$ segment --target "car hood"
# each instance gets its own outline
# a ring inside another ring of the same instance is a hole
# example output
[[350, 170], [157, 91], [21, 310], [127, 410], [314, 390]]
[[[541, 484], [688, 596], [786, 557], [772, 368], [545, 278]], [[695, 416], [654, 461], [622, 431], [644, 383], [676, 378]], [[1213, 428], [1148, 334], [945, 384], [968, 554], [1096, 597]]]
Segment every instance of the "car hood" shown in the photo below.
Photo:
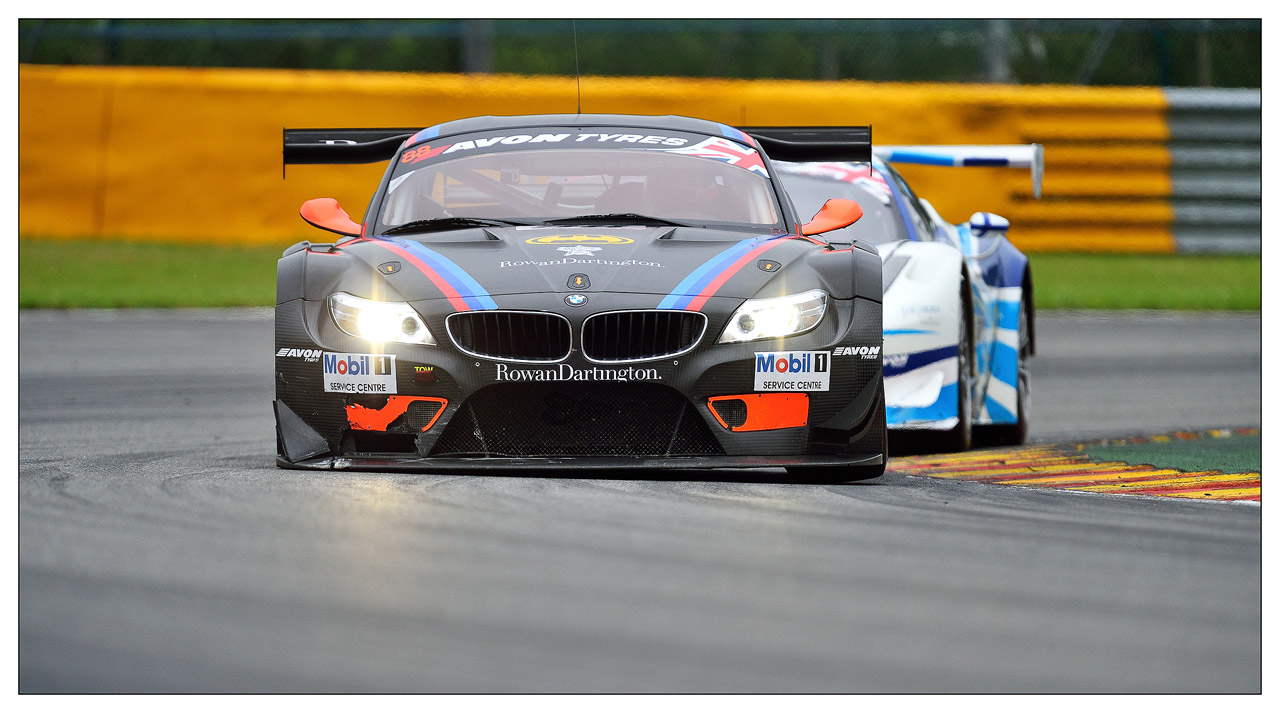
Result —
[[[769, 282], [787, 276], [789, 291], [824, 286], [817, 277], [802, 279], [799, 266], [832, 248], [814, 240], [793, 236], [665, 226], [661, 227], [522, 227], [471, 229], [420, 236], [354, 239], [338, 246], [342, 252], [370, 265], [408, 301], [445, 297], [482, 300], [501, 295], [576, 291], [653, 294], [671, 298], [705, 295], [742, 298], [757, 296]], [[663, 307], [685, 308], [672, 298]]]

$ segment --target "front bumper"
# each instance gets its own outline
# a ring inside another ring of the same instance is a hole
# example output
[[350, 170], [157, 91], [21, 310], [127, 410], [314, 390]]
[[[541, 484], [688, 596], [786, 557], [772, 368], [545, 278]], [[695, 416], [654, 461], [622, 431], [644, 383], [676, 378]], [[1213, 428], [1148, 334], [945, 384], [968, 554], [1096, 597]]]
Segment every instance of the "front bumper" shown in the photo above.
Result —
[[[623, 364], [593, 364], [575, 350], [565, 361], [546, 364], [524, 364], [467, 355], [454, 348], [443, 325], [444, 315], [425, 318], [441, 345], [369, 344], [344, 333], [333, 324], [322, 302], [295, 300], [276, 306], [276, 408], [279, 463], [282, 467], [365, 470], [462, 471], [477, 468], [750, 468], [783, 466], [876, 465], [885, 463], [879, 302], [859, 299], [834, 303], [819, 328], [781, 344], [770, 342], [719, 346], [714, 342], [739, 300], [707, 305], [709, 325], [698, 347], [678, 357]], [[756, 392], [757, 353], [829, 352], [829, 389], [804, 392]], [[384, 394], [325, 391], [324, 360], [360, 354], [384, 357], [385, 373], [364, 382], [381, 382]], [[624, 296], [599, 296], [600, 310], [625, 308]], [[575, 336], [587, 313], [570, 314]], [[415, 305], [426, 316], [434, 305]], [[764, 393], [795, 398], [759, 398]]]

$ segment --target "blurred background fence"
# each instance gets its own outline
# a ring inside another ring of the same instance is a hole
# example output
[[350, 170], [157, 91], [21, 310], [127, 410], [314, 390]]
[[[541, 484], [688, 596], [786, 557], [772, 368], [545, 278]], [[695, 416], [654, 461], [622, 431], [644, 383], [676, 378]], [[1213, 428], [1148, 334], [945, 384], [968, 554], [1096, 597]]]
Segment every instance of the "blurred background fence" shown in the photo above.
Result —
[[1208, 20], [926, 20], [877, 19], [531, 20], [457, 19], [435, 20], [25, 20], [19, 21], [19, 58], [22, 63], [363, 70], [446, 73], [583, 74], [617, 76], [674, 76], [715, 78], [959, 82], [1142, 86], [1261, 87], [1261, 20]]
[[[1012, 239], [1027, 250], [1170, 252], [1259, 252], [1261, 241], [1261, 100], [1260, 21], [1182, 21], [863, 21], [454, 20], [440, 21], [19, 21], [20, 232], [25, 235], [218, 242], [282, 243], [311, 234], [295, 213], [302, 199], [331, 194], [359, 215], [381, 173], [381, 167], [296, 167], [281, 181], [280, 128], [426, 125], [470, 115], [582, 111], [692, 115], [733, 124], [873, 124], [879, 143], [1043, 143], [1047, 149], [1044, 198], [1032, 201], [1028, 177], [994, 169], [904, 167], [903, 171], [949, 220], [960, 221], [977, 209], [1002, 213], [1013, 221]], [[584, 79], [574, 80], [574, 30]]]
[[1169, 116], [1174, 237], [1180, 252], [1260, 252], [1261, 241], [1261, 91], [1168, 89], [1166, 93], [1169, 104]]

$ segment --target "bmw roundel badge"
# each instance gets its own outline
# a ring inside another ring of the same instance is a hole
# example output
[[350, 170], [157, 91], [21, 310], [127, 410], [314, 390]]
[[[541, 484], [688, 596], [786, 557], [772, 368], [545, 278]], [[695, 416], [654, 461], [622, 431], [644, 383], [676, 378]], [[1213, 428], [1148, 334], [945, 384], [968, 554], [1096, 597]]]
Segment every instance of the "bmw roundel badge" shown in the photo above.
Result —
[[577, 307], [586, 304], [588, 300], [587, 296], [580, 294], [573, 294], [566, 296], [565, 303], [570, 306]]

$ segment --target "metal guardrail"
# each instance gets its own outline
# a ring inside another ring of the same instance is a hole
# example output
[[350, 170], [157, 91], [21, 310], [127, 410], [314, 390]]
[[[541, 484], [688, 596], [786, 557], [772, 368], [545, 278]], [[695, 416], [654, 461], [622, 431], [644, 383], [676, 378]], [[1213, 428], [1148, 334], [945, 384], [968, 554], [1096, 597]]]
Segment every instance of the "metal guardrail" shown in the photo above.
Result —
[[1172, 160], [1171, 172], [1174, 218], [1172, 231], [1179, 253], [1227, 252], [1236, 253], [1256, 253], [1261, 251], [1261, 90], [1197, 89], [1165, 89], [1168, 102], [1169, 148]]

